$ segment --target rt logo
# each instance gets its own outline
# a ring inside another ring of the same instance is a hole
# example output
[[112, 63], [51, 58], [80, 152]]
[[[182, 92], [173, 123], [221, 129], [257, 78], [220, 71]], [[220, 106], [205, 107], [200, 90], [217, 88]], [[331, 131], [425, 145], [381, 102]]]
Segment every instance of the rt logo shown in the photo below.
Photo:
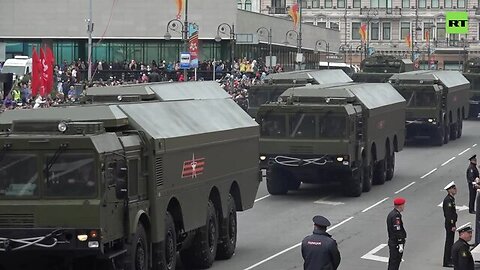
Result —
[[468, 12], [446, 12], [446, 32], [449, 34], [464, 34], [468, 33]]

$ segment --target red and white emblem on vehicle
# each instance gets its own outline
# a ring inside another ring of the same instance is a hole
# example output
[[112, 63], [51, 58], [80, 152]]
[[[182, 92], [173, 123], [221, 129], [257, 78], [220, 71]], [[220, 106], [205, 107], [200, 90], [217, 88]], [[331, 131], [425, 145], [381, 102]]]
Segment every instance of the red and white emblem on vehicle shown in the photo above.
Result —
[[184, 161], [183, 166], [182, 174], [182, 178], [195, 178], [199, 175], [203, 174], [205, 165], [206, 164], [205, 159], [206, 158], [195, 158], [195, 154], [192, 154], [192, 159], [190, 160]]

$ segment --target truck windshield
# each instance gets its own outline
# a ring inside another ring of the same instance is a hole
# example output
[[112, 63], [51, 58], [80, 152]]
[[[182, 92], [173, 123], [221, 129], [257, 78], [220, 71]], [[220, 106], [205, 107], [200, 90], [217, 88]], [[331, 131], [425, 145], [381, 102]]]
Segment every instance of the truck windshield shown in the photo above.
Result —
[[[79, 153], [62, 153], [48, 171], [49, 176], [45, 178], [45, 195], [51, 197], [91, 197], [96, 195], [97, 183], [95, 175], [95, 162], [93, 154]], [[45, 159], [51, 160], [54, 155], [47, 155]]]
[[1, 73], [13, 73], [20, 76], [25, 74], [25, 67], [23, 66], [4, 66], [1, 71]]
[[0, 198], [5, 197], [21, 197], [38, 195], [38, 180], [37, 159], [35, 155], [29, 154], [12, 153], [8, 152], [0, 156]]
[[344, 117], [329, 115], [328, 113], [319, 117], [319, 137], [322, 138], [328, 139], [333, 138], [345, 138], [346, 136], [346, 118]]
[[306, 139], [310, 139], [315, 138], [315, 130], [316, 126], [315, 124], [316, 120], [315, 119], [315, 115], [313, 115], [302, 113], [298, 113], [289, 117], [289, 121], [290, 125], [289, 136], [292, 138]]
[[405, 90], [401, 90], [401, 92], [402, 96], [406, 99], [407, 103], [407, 107], [434, 107], [436, 106], [436, 102], [435, 93], [434, 91], [430, 89], [414, 90], [409, 90], [403, 89]]
[[270, 137], [285, 137], [286, 135], [286, 119], [285, 115], [267, 115], [269, 114], [260, 117], [261, 135], [261, 136]]

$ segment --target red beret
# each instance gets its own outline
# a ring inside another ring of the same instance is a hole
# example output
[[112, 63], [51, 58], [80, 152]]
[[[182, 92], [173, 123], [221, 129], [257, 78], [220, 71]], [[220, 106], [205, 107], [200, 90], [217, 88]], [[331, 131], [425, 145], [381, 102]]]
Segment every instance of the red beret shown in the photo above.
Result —
[[398, 197], [394, 199], [394, 205], [401, 205], [405, 204], [406, 200], [405, 199], [401, 197]]

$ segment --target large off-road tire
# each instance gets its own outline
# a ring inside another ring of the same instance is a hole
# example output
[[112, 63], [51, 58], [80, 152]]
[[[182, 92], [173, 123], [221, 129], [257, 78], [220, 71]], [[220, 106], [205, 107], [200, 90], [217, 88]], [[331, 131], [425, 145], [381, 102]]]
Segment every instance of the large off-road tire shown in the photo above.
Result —
[[371, 190], [373, 183], [373, 175], [374, 163], [372, 160], [369, 165], [364, 165], [363, 169], [364, 171], [362, 175], [363, 177], [363, 192], [368, 192]]
[[293, 177], [290, 177], [287, 181], [288, 190], [297, 190], [299, 189], [301, 185], [301, 181]]
[[449, 125], [447, 124], [445, 124], [444, 129], [445, 130], [444, 133], [444, 144], [448, 144], [448, 143], [450, 140], [450, 132]]
[[288, 191], [288, 186], [287, 182], [288, 180], [286, 177], [287, 174], [283, 172], [283, 170], [275, 166], [272, 167], [268, 169], [267, 170], [267, 188], [268, 192], [272, 195], [283, 195], [287, 193]]
[[219, 238], [219, 242], [217, 246], [217, 251], [216, 258], [221, 260], [230, 259], [233, 255], [235, 251], [236, 246], [237, 234], [237, 215], [235, 202], [233, 196], [229, 193], [227, 205], [228, 209], [228, 214], [227, 218], [222, 221]]
[[457, 123], [452, 123], [450, 126], [450, 135], [449, 137], [451, 141], [452, 139], [452, 141], [457, 139], [458, 131], [458, 127]]
[[462, 135], [463, 124], [463, 120], [460, 119], [458, 122], [457, 127], [458, 125], [457, 132], [457, 138], [460, 138]]
[[156, 251], [154, 247], [154, 270], [173, 270], [176, 268], [177, 248], [177, 237], [175, 225], [172, 215], [167, 211], [165, 218], [165, 237], [163, 242], [156, 246], [160, 250]]
[[206, 225], [198, 230], [191, 246], [187, 249], [180, 252], [182, 263], [189, 269], [205, 269], [211, 267], [215, 259], [217, 250], [218, 240], [218, 230], [219, 230], [217, 214], [213, 203], [209, 200], [207, 208], [207, 216]]
[[385, 183], [386, 179], [387, 168], [386, 161], [387, 158], [384, 159], [379, 161], [375, 163], [373, 178], [373, 184], [378, 185], [382, 185]]
[[386, 180], [389, 181], [393, 179], [395, 167], [395, 152], [393, 152], [387, 160], [387, 161]]
[[147, 237], [146, 232], [142, 224], [141, 223], [137, 225], [137, 229], [135, 234], [132, 238], [130, 242], [127, 247], [127, 253], [125, 257], [123, 262], [124, 270], [148, 270], [149, 260], [149, 251], [148, 249], [149, 245]]
[[363, 189], [363, 176], [362, 166], [350, 174], [349, 176], [345, 178], [347, 179], [345, 184], [344, 185], [344, 193], [346, 196], [353, 197], [357, 197], [361, 196]]
[[437, 131], [436, 133], [433, 137], [433, 144], [436, 146], [442, 146], [444, 144], [445, 138], [445, 129], [443, 127], [439, 127], [438, 129], [437, 127]]

